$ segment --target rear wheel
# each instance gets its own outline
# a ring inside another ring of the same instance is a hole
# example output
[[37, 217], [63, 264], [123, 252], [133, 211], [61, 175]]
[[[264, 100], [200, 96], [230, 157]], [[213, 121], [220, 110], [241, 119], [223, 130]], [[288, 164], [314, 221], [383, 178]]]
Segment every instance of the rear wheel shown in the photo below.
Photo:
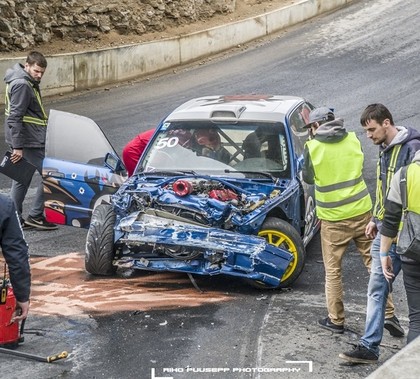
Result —
[[105, 204], [99, 204], [94, 210], [92, 216], [91, 221], [86, 240], [85, 257], [85, 267], [86, 271], [94, 275], [108, 276], [114, 274], [117, 268], [112, 264], [115, 252], [114, 247], [114, 236], [115, 214], [111, 205]]
[[[290, 286], [299, 276], [304, 266], [305, 260], [305, 251], [302, 239], [294, 227], [285, 221], [277, 218], [267, 218], [258, 234], [261, 237], [265, 238], [269, 244], [289, 251], [293, 255], [293, 259], [290, 263], [283, 276], [280, 283], [279, 288]], [[250, 281], [251, 285], [260, 289], [264, 289], [273, 288], [260, 281]]]

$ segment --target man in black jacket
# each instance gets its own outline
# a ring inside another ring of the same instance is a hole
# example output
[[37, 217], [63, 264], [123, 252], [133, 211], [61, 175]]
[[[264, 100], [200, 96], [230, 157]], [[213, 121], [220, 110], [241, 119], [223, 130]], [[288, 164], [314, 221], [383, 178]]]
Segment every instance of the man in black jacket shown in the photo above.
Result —
[[0, 244], [1, 250], [8, 266], [10, 278], [17, 304], [15, 315], [11, 322], [26, 319], [29, 309], [29, 303], [31, 280], [31, 275], [29, 261], [28, 247], [25, 241], [13, 200], [6, 196], [0, 193]]
[[[402, 198], [400, 183], [401, 177], [401, 169], [395, 173], [391, 182], [389, 192], [385, 204], [385, 210], [381, 232], [380, 256], [383, 274], [387, 280], [391, 283], [395, 277], [392, 260], [389, 252], [394, 241], [398, 233], [403, 211]], [[403, 273], [404, 286], [406, 291], [409, 314], [409, 332], [407, 338], [407, 343], [411, 342], [415, 339], [420, 336], [420, 261], [401, 255], [401, 266]], [[420, 195], [420, 149], [415, 155], [412, 162], [407, 169], [406, 181], [407, 207], [408, 211], [415, 213], [420, 214], [420, 205], [418, 200]]]
[[[39, 85], [47, 66], [47, 61], [41, 53], [34, 51], [28, 55], [24, 66], [18, 63], [6, 71], [4, 79], [6, 83], [5, 112], [5, 131], [6, 143], [12, 148], [11, 161], [15, 163], [24, 158], [35, 166], [38, 172], [42, 175], [42, 165], [45, 154], [45, 142], [48, 117], [43, 107]], [[57, 226], [46, 221], [44, 214], [43, 187], [42, 180], [38, 186], [34, 201], [29, 213], [27, 220], [23, 221], [22, 212], [23, 204], [28, 188], [19, 182], [12, 181], [11, 196], [16, 206], [22, 226], [28, 226], [45, 230], [57, 229]]]

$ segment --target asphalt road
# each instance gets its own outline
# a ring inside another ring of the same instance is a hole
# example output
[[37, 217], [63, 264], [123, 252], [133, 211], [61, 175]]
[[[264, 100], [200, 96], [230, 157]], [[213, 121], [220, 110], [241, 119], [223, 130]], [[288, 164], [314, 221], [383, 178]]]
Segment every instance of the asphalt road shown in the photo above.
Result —
[[[334, 378], [357, 379], [366, 377], [376, 366], [349, 367], [340, 364], [337, 353], [349, 349], [363, 331], [368, 276], [355, 249], [351, 247], [344, 263], [345, 300], [347, 316], [347, 330], [342, 336], [335, 336], [317, 327], [316, 321], [326, 315], [319, 237], [308, 246], [308, 261], [303, 273], [290, 291], [255, 291], [240, 282], [218, 278], [198, 279], [197, 283], [204, 293], [199, 293], [185, 277], [169, 274], [157, 276], [144, 274], [125, 280], [115, 278], [106, 283], [93, 280], [85, 275], [82, 268], [85, 231], [61, 226], [56, 232], [27, 232], [34, 264], [36, 295], [31, 315], [27, 320], [25, 342], [18, 350], [45, 356], [67, 350], [71, 355], [64, 361], [46, 364], [0, 355], [1, 378], [138, 378], [143, 379], [163, 377], [176, 379], [239, 378], [269, 379], [286, 378]], [[366, 157], [365, 174], [369, 187], [373, 192], [377, 149], [366, 138], [359, 124], [359, 117], [366, 104], [380, 101], [389, 107], [397, 124], [414, 126], [420, 130], [420, 116], [418, 111], [420, 34], [418, 27], [420, 9], [417, 3], [400, 0], [359, 1], [337, 12], [322, 16], [274, 36], [193, 65], [125, 85], [47, 100], [46, 107], [81, 114], [92, 118], [102, 127], [118, 152], [137, 132], [151, 128], [173, 108], [190, 98], [210, 94], [267, 93], [303, 96], [316, 105], [333, 107], [348, 129], [356, 131], [362, 142]], [[400, 276], [394, 287], [394, 298], [402, 324], [406, 329], [408, 324], [406, 304]], [[380, 363], [404, 346], [404, 340], [392, 338], [385, 334]], [[10, 182], [0, 177], [0, 191], [6, 192]], [[99, 297], [103, 303], [99, 308], [89, 308]], [[258, 372], [262, 366], [277, 372]], [[0, 149], [5, 149], [1, 134]], [[138, 296], [130, 301], [130, 293]], [[118, 303], [121, 296], [127, 301]]]

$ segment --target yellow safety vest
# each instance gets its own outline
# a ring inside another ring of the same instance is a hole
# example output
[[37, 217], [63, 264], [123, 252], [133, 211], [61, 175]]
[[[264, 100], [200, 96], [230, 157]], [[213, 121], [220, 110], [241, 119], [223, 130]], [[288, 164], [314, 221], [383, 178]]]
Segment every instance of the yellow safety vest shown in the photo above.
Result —
[[349, 132], [347, 136], [341, 141], [337, 143], [323, 143], [315, 139], [311, 140], [306, 143], [314, 170], [315, 192], [316, 210], [318, 218], [330, 221], [338, 221], [358, 216], [371, 210], [372, 206], [372, 202], [365, 182], [362, 175], [362, 171], [364, 158], [360, 143], [354, 132]]
[[412, 212], [420, 214], [420, 165], [416, 163], [413, 163], [408, 166], [407, 171], [407, 209]]
[[385, 199], [388, 193], [390, 187], [391, 181], [393, 177], [395, 172], [396, 164], [400, 150], [402, 145], [400, 144], [394, 146], [391, 153], [391, 157], [386, 173], [386, 183], [383, 183], [382, 179], [381, 170], [381, 164], [380, 166], [381, 156], [378, 161], [377, 166], [377, 177], [376, 194], [376, 198], [373, 212], [373, 216], [379, 220], [383, 219], [385, 211]]
[[[43, 118], [39, 118], [26, 115], [23, 118], [23, 122], [34, 124], [42, 126], [47, 126], [48, 121], [48, 117], [44, 109], [39, 91], [33, 86], [33, 84], [28, 81], [27, 80], [28, 85], [30, 85], [33, 90], [43, 115]], [[7, 118], [10, 114], [10, 107], [9, 86], [9, 82], [6, 86], [5, 97], [5, 115]]]

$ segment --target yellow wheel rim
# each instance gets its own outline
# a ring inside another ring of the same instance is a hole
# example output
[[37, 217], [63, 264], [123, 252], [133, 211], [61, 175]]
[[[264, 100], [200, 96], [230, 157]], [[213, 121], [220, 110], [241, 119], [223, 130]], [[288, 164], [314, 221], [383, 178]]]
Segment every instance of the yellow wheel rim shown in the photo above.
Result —
[[294, 259], [291, 261], [284, 274], [281, 281], [282, 282], [288, 279], [296, 269], [298, 262], [298, 255], [296, 246], [290, 238], [286, 235], [276, 230], [272, 230], [266, 229], [267, 230], [262, 230], [257, 234], [261, 237], [265, 238], [268, 243], [277, 247], [287, 250], [292, 254]]

